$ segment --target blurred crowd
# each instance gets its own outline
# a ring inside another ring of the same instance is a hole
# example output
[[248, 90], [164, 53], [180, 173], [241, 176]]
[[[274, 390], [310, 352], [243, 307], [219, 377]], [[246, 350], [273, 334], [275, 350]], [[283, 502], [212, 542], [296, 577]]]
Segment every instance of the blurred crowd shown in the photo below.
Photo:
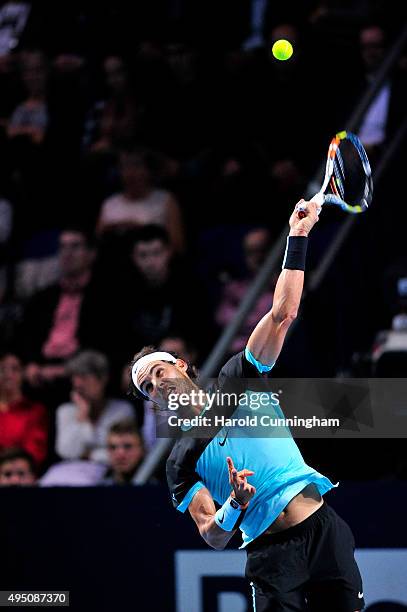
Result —
[[[152, 344], [173, 351], [199, 366], [236, 312], [247, 289], [324, 156], [328, 142], [347, 118], [377, 71], [400, 26], [394, 11], [388, 20], [385, 2], [301, 2], [296, 11], [279, 8], [267, 0], [192, 3], [172, 0], [148, 0], [130, 8], [124, 3], [104, 3], [81, 9], [68, 2], [2, 2], [0, 8], [0, 302], [0, 484], [65, 484], [131, 484], [145, 453], [156, 442], [151, 406], [128, 396], [128, 363], [141, 346]], [[393, 300], [386, 291], [361, 343], [332, 350], [329, 359], [309, 357], [306, 364], [321, 376], [321, 359], [328, 375], [362, 362], [378, 329], [406, 332], [407, 263], [401, 249], [382, 263], [392, 288], [398, 288]], [[358, 131], [375, 165], [405, 115], [407, 60], [403, 56], [372, 102]], [[243, 349], [250, 330], [271, 306], [277, 271], [230, 347], [230, 354]], [[278, 62], [271, 54], [272, 43], [282, 37], [292, 41], [295, 55], [287, 62]], [[284, 375], [297, 375], [296, 363], [304, 364], [303, 354], [290, 352], [280, 367]], [[313, 246], [316, 259], [325, 249], [334, 225], [326, 222]], [[388, 337], [378, 336], [372, 349], [375, 364], [380, 356]], [[343, 337], [343, 321], [335, 321], [334, 337]], [[310, 329], [298, 332], [305, 347]], [[336, 292], [345, 287], [339, 273]], [[379, 214], [373, 232], [383, 225]]]

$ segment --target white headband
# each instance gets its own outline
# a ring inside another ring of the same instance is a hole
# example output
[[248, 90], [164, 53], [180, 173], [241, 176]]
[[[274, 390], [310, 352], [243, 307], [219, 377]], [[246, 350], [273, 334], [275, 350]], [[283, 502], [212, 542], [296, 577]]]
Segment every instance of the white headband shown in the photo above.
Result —
[[132, 368], [132, 380], [137, 389], [142, 393], [143, 393], [138, 383], [138, 375], [141, 369], [152, 362], [161, 360], [165, 361], [176, 362], [176, 358], [168, 352], [161, 351], [157, 351], [142, 357], [136, 361]]

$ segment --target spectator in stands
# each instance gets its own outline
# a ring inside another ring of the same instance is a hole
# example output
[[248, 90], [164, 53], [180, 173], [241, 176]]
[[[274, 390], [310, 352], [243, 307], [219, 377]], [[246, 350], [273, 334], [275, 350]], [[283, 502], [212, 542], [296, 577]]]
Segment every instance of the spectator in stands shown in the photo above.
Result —
[[[405, 113], [406, 97], [405, 77], [396, 70], [391, 77], [386, 80], [371, 103], [364, 116], [358, 135], [372, 157], [377, 150], [386, 141], [389, 135], [393, 133], [399, 124]], [[363, 66], [363, 89], [365, 89], [373, 82], [386, 54], [387, 43], [385, 30], [379, 25], [371, 23], [361, 28], [359, 36], [360, 49]]]
[[[269, 231], [264, 228], [258, 228], [249, 231], [244, 238], [243, 245], [246, 268], [245, 276], [240, 279], [231, 279], [226, 282], [224, 286], [220, 302], [217, 309], [215, 317], [216, 321], [221, 328], [226, 327], [234, 317], [239, 306], [256, 274], [259, 270], [265, 259], [271, 246], [271, 240]], [[259, 297], [253, 309], [246, 319], [232, 343], [230, 349], [230, 353], [235, 353], [244, 349], [249, 335], [255, 321], [259, 321], [266, 312], [270, 309], [273, 299], [273, 291], [267, 288]]]
[[[204, 301], [205, 297], [203, 289], [194, 281], [194, 277], [174, 257], [168, 234], [164, 228], [156, 225], [142, 227], [134, 234], [130, 249], [130, 255], [132, 267], [128, 276], [124, 278], [122, 288], [118, 290], [117, 311], [113, 318], [121, 328], [115, 339], [116, 345], [121, 351], [123, 356], [122, 363], [127, 362], [136, 344], [156, 344], [173, 329], [177, 329], [181, 335], [192, 329], [194, 333], [193, 342], [208, 339], [208, 315], [205, 311]], [[196, 302], [192, 312], [185, 309], [185, 292], [193, 296]]]
[[94, 347], [99, 348], [106, 322], [102, 320], [103, 316], [97, 284], [92, 275], [92, 268], [96, 253], [91, 236], [79, 228], [73, 227], [64, 229], [60, 234], [59, 245], [60, 278], [59, 282], [35, 294], [27, 304], [19, 340], [25, 359], [28, 363], [26, 370], [27, 379], [32, 386], [37, 386], [47, 382], [52, 382], [65, 375], [64, 363], [82, 347]]
[[31, 51], [22, 53], [21, 64], [22, 81], [27, 93], [27, 97], [13, 112], [8, 125], [8, 138], [24, 137], [33, 144], [38, 145], [43, 142], [48, 123], [48, 113], [46, 97], [47, 75], [47, 68], [44, 56], [41, 51]]
[[13, 447], [19, 447], [29, 453], [38, 466], [43, 463], [47, 455], [48, 435], [48, 422], [46, 408], [40, 403], [29, 399], [24, 396], [22, 388], [23, 376], [23, 367], [21, 361], [15, 353], [6, 353], [1, 356], [0, 361], [0, 449], [7, 449]]
[[173, 352], [180, 356], [183, 360], [196, 364], [198, 361], [198, 353], [196, 349], [186, 338], [182, 336], [177, 334], [176, 332], [172, 332], [162, 339], [159, 345], [161, 351]]
[[95, 351], [83, 351], [69, 361], [67, 365], [67, 370], [71, 377], [71, 402], [63, 404], [57, 409], [56, 422], [56, 451], [62, 459], [90, 459], [94, 461], [106, 462], [107, 458], [106, 443], [109, 427], [114, 423], [123, 419], [133, 417], [133, 407], [129, 402], [106, 397], [106, 389], [109, 378], [109, 371], [107, 358], [102, 354]]
[[92, 152], [110, 151], [119, 149], [133, 142], [140, 127], [140, 115], [142, 110], [131, 87], [129, 73], [123, 58], [116, 56], [109, 56], [105, 60], [103, 65], [107, 95], [106, 99], [97, 101], [85, 121], [84, 147]]
[[47, 166], [47, 149], [45, 143], [50, 123], [48, 96], [48, 66], [42, 50], [22, 51], [19, 57], [20, 79], [24, 95], [23, 99], [14, 108], [8, 118], [6, 129], [7, 140], [5, 153], [9, 164], [15, 190], [24, 206], [24, 222], [31, 232], [44, 226], [46, 213], [45, 195], [50, 176]]
[[108, 434], [107, 445], [109, 460], [109, 467], [101, 483], [106, 484], [117, 485], [132, 484], [134, 476], [144, 457], [144, 447], [141, 435], [134, 420], [128, 419], [116, 423], [111, 426]]
[[172, 268], [173, 254], [168, 233], [164, 228], [156, 225], [149, 225], [142, 228], [135, 233], [130, 253], [131, 261], [133, 268], [134, 289], [129, 296], [129, 314], [131, 320], [127, 333], [141, 336], [147, 338], [152, 342], [156, 341], [165, 334], [181, 314], [178, 309], [180, 305], [177, 301], [176, 291], [179, 286], [179, 279]]
[[184, 247], [184, 236], [180, 208], [172, 194], [155, 186], [153, 155], [144, 150], [134, 149], [122, 153], [120, 157], [120, 174], [123, 184], [123, 191], [108, 198], [102, 205], [96, 231], [101, 235], [109, 231], [122, 232], [129, 229], [149, 224], [156, 224], [168, 230], [172, 246], [176, 252], [181, 252]]
[[0, 486], [34, 485], [36, 483], [35, 468], [34, 462], [32, 456], [24, 450], [17, 448], [11, 448], [0, 453]]

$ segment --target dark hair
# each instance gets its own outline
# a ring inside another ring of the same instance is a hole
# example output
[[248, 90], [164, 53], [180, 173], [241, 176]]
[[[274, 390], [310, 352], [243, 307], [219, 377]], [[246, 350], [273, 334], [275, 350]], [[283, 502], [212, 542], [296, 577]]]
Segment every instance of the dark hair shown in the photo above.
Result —
[[155, 240], [158, 240], [168, 246], [170, 243], [170, 239], [168, 231], [162, 226], [155, 224], [147, 224], [136, 229], [132, 232], [129, 238], [129, 243], [132, 249], [136, 244], [142, 242], [151, 242]]
[[[197, 348], [189, 335], [186, 335], [184, 331], [179, 327], [172, 326], [165, 334], [161, 337], [159, 345], [165, 340], [170, 339], [181, 340], [184, 344], [187, 352], [197, 352]], [[160, 348], [159, 350], [165, 350]], [[185, 357], [180, 357], [183, 359]]]
[[18, 447], [14, 447], [10, 448], [4, 450], [0, 452], [0, 468], [7, 462], [16, 460], [21, 459], [25, 460], [29, 464], [30, 470], [35, 475], [35, 463], [32, 455], [23, 449]]
[[[139, 359], [145, 356], [153, 353], [160, 350], [159, 349], [151, 345], [145, 347], [135, 355], [129, 367], [130, 369], [130, 380], [128, 393], [140, 399], [148, 399], [145, 395], [138, 390], [134, 383], [132, 379], [131, 372], [134, 365]], [[188, 367], [186, 373], [190, 378], [196, 378], [198, 374], [197, 368], [193, 365], [187, 362]], [[170, 351], [165, 351], [177, 359], [181, 357], [177, 353]]]
[[73, 222], [66, 225], [60, 229], [60, 234], [69, 232], [70, 233], [74, 233], [81, 234], [85, 239], [87, 247], [91, 249], [96, 247], [96, 239], [93, 232], [86, 228], [80, 225]]
[[76, 375], [86, 375], [90, 374], [95, 376], [101, 380], [104, 378], [109, 376], [109, 365], [107, 357], [104, 354], [97, 351], [87, 350], [79, 353], [68, 361], [66, 368], [67, 373], [71, 376]]
[[126, 434], [131, 434], [136, 436], [141, 439], [141, 434], [135, 420], [130, 418], [113, 423], [109, 428], [108, 435], [115, 434], [119, 435]]

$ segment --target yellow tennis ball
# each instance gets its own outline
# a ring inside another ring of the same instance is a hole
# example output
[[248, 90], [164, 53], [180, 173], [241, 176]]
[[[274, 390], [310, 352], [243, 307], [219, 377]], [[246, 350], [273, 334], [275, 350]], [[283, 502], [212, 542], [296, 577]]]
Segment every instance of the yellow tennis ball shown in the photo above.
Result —
[[275, 42], [272, 47], [272, 53], [275, 58], [283, 61], [288, 60], [292, 56], [293, 52], [293, 46], [289, 41], [284, 39], [280, 39]]

